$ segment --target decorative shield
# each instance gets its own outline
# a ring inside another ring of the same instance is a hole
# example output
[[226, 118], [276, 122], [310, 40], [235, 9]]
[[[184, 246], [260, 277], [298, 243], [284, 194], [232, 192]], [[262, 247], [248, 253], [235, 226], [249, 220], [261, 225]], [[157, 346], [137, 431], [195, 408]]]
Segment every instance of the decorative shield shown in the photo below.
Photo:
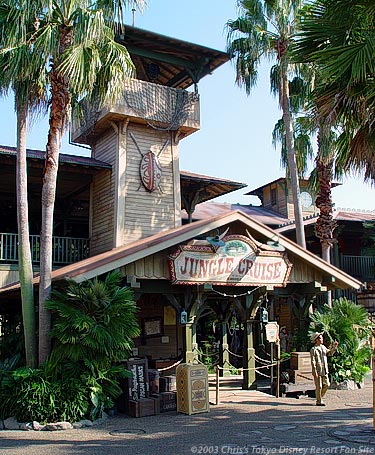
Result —
[[140, 177], [143, 184], [147, 191], [153, 192], [160, 187], [160, 185], [162, 174], [162, 169], [159, 161], [156, 155], [151, 151], [150, 151], [145, 154], [142, 157], [140, 165]]

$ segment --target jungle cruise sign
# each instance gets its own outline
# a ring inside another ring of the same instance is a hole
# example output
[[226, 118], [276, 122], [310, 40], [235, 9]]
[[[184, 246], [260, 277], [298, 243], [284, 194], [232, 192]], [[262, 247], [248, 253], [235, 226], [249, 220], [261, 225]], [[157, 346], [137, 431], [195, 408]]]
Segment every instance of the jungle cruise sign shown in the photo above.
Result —
[[172, 284], [192, 284], [209, 283], [219, 285], [249, 286], [272, 285], [279, 287], [286, 285], [292, 266], [284, 252], [274, 250], [269, 246], [256, 243], [244, 236], [236, 235], [229, 235], [223, 238], [224, 245], [214, 251], [209, 244], [194, 244], [180, 245], [176, 252], [168, 257]]

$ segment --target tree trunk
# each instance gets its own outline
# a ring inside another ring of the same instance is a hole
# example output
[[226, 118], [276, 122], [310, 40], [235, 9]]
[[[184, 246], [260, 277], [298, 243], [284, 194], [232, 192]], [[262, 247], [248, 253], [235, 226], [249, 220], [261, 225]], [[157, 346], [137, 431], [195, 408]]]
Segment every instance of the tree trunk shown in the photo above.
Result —
[[[69, 117], [71, 102], [71, 98], [68, 79], [59, 73], [56, 69], [59, 63], [54, 61], [54, 65], [50, 75], [51, 83], [51, 103], [49, 123], [49, 131], [46, 152], [46, 157], [43, 177], [42, 198], [42, 226], [41, 233], [40, 266], [39, 309], [39, 363], [45, 362], [50, 354], [51, 348], [50, 332], [51, 326], [51, 317], [49, 312], [45, 307], [45, 301], [49, 298], [51, 291], [52, 258], [53, 248], [53, 219], [60, 149], [62, 136], [69, 122]], [[60, 33], [60, 41], [59, 54], [61, 55], [73, 42], [73, 31], [69, 28], [62, 27], [59, 31]]]
[[17, 158], [16, 171], [17, 205], [18, 241], [18, 260], [19, 278], [21, 290], [22, 308], [26, 361], [26, 365], [31, 368], [35, 368], [37, 364], [36, 320], [33, 291], [33, 276], [32, 261], [30, 247], [28, 209], [27, 184], [26, 135], [27, 137], [27, 110], [24, 104], [17, 100]]
[[280, 96], [280, 102], [282, 110], [285, 129], [288, 166], [289, 176], [291, 181], [291, 185], [293, 200], [294, 214], [296, 230], [296, 240], [298, 245], [306, 249], [305, 235], [300, 195], [300, 191], [298, 171], [294, 143], [294, 137], [293, 124], [290, 111], [289, 89], [288, 74], [288, 64], [283, 57], [280, 62], [281, 73]]
[[[332, 178], [332, 172], [333, 162], [332, 158], [329, 154], [327, 159], [322, 157], [322, 141], [324, 142], [324, 146], [329, 146], [324, 133], [321, 127], [318, 134], [318, 152], [316, 160], [316, 164], [319, 188], [315, 203], [316, 206], [319, 210], [319, 215], [315, 227], [315, 235], [320, 239], [322, 255], [322, 259], [329, 263], [331, 262], [330, 257], [330, 252], [335, 241], [333, 234], [336, 224], [335, 220], [333, 218], [333, 206], [331, 190]], [[329, 290], [327, 293], [327, 302], [330, 307], [332, 307], [332, 294]]]

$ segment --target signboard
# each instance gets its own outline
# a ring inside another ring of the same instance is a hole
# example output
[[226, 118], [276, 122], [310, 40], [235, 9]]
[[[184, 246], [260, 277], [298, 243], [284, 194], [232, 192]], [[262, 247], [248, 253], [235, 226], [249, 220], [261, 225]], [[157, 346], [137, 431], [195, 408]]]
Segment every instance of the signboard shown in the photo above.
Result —
[[146, 358], [141, 360], [130, 360], [125, 363], [127, 369], [132, 373], [132, 377], [127, 379], [128, 385], [128, 394], [127, 398], [133, 400], [137, 400], [148, 397], [148, 368]]
[[268, 342], [272, 342], [274, 343], [278, 341], [279, 337], [279, 326], [277, 322], [270, 322], [265, 325], [266, 334], [266, 338]]
[[173, 284], [189, 284], [210, 283], [218, 285], [256, 286], [263, 285], [286, 286], [292, 265], [287, 258], [285, 252], [264, 250], [259, 249], [248, 237], [237, 235], [230, 235], [223, 238], [224, 246], [218, 248], [216, 252], [208, 245], [196, 244], [181, 245], [177, 251], [169, 257], [169, 266]]

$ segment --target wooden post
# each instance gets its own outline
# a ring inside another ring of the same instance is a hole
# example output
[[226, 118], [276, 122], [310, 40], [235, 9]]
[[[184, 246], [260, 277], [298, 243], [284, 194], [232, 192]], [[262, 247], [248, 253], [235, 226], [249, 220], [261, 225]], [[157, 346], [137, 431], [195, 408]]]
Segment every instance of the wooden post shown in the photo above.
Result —
[[253, 320], [247, 320], [245, 324], [244, 348], [243, 367], [244, 368], [243, 375], [243, 383], [242, 388], [245, 390], [256, 389], [255, 358], [255, 350], [253, 347]]
[[228, 376], [230, 375], [229, 364], [230, 366], [229, 357], [227, 338], [227, 325], [225, 320], [221, 322], [221, 333], [220, 356], [220, 363], [223, 369], [221, 375], [224, 376]]
[[215, 367], [216, 379], [216, 399], [215, 401], [217, 406], [219, 404], [219, 400], [220, 382], [219, 367], [217, 366]]
[[276, 344], [277, 346], [277, 370], [276, 379], [277, 383], [276, 384], [276, 397], [279, 398], [280, 396], [280, 341], [278, 340]]

